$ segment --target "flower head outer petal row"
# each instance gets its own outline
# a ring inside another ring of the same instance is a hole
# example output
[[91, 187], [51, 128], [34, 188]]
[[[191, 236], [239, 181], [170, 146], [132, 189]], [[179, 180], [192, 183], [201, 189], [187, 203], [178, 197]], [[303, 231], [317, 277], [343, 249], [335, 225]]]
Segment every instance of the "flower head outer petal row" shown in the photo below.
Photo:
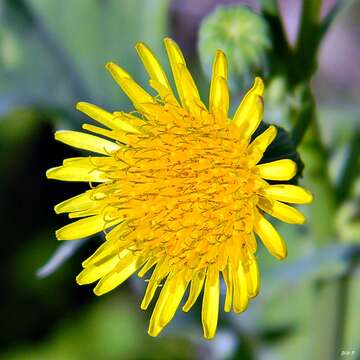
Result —
[[70, 131], [56, 132], [56, 139], [69, 145], [103, 155], [66, 159], [61, 166], [48, 170], [48, 178], [69, 181], [86, 181], [99, 184], [82, 194], [63, 201], [54, 208], [57, 213], [69, 213], [69, 218], [81, 218], [58, 230], [56, 234], [59, 240], [74, 240], [106, 230], [106, 241], [82, 264], [84, 268], [77, 278], [79, 285], [98, 282], [94, 290], [96, 295], [101, 295], [114, 289], [137, 271], [139, 278], [152, 271], [141, 306], [145, 310], [154, 298], [157, 288], [162, 288], [152, 313], [148, 333], [156, 337], [174, 316], [189, 286], [189, 295], [183, 306], [185, 312], [189, 311], [203, 291], [202, 321], [205, 338], [209, 339], [215, 336], [219, 313], [220, 279], [221, 273], [226, 285], [225, 311], [243, 312], [247, 308], [249, 300], [259, 293], [260, 277], [255, 252], [257, 247], [254, 233], [259, 237], [271, 254], [282, 260], [287, 254], [286, 244], [270, 222], [264, 216], [264, 212], [288, 223], [303, 223], [304, 217], [300, 212], [285, 203], [310, 203], [312, 194], [298, 186], [283, 184], [268, 184], [266, 180], [287, 181], [297, 173], [296, 164], [287, 158], [259, 165], [264, 153], [276, 136], [276, 127], [270, 126], [252, 141], [251, 137], [262, 120], [264, 83], [258, 77], [236, 111], [232, 121], [228, 121], [229, 93], [227, 82], [228, 73], [226, 56], [220, 50], [215, 54], [212, 71], [208, 111], [202, 102], [181, 50], [173, 40], [166, 38], [165, 45], [180, 101], [176, 100], [164, 71], [152, 51], [143, 43], [137, 43], [136, 49], [150, 78], [149, 83], [158, 93], [159, 97], [155, 98], [137, 84], [127, 72], [114, 63], [108, 63], [107, 68], [120, 87], [132, 101], [140, 116], [118, 112], [108, 112], [94, 105], [84, 102], [77, 103], [77, 109], [107, 128], [86, 124], [82, 127], [96, 135]]

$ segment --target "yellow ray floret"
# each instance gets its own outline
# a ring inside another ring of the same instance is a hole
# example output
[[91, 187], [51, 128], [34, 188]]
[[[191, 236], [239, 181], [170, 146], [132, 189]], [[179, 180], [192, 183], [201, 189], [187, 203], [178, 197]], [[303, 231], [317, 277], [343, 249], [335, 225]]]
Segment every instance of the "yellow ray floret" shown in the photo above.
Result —
[[264, 86], [262, 79], [257, 78], [231, 118], [229, 111], [228, 67], [225, 53], [217, 51], [213, 60], [208, 109], [204, 104], [181, 51], [174, 41], [167, 37], [165, 44], [179, 99], [175, 97], [167, 77], [158, 59], [144, 43], [137, 43], [136, 49], [148, 75], [150, 85], [158, 94], [154, 97], [136, 83], [124, 69], [111, 62], [106, 65], [114, 79], [132, 102], [137, 112], [129, 114], [119, 111], [109, 112], [89, 103], [79, 102], [76, 108], [99, 124], [84, 124], [83, 129], [93, 134], [74, 131], [57, 131], [54, 138], [68, 145], [94, 153], [90, 156], [65, 159], [62, 164], [47, 171], [47, 178], [68, 181], [82, 181], [92, 183], [90, 189], [55, 206], [56, 213], [66, 213], [73, 222], [57, 230], [56, 235], [59, 240], [74, 240], [104, 232], [106, 240], [91, 256], [82, 263], [83, 269], [75, 280], [81, 285], [97, 282], [93, 293], [102, 295], [116, 288], [136, 272], [148, 282], [141, 304], [142, 309], [147, 309], [160, 289], [150, 321], [148, 333], [156, 337], [173, 318], [188, 290], [187, 298], [182, 307], [185, 312], [191, 309], [202, 293], [202, 322], [204, 337], [209, 340], [215, 336], [220, 308], [220, 284], [222, 276], [226, 287], [224, 310], [238, 313], [246, 310], [250, 300], [260, 292], [260, 274], [256, 256], [257, 244], [255, 233], [271, 254], [279, 259], [285, 259], [287, 252], [286, 244], [264, 213], [290, 224], [302, 224], [305, 220], [304, 214], [289, 204], [304, 204], [313, 201], [310, 192], [298, 186], [283, 183], [293, 178], [297, 173], [296, 163], [287, 158], [266, 163], [261, 161], [268, 147], [277, 136], [277, 129], [272, 125], [254, 139], [253, 135], [261, 122], [264, 110], [263, 98]]

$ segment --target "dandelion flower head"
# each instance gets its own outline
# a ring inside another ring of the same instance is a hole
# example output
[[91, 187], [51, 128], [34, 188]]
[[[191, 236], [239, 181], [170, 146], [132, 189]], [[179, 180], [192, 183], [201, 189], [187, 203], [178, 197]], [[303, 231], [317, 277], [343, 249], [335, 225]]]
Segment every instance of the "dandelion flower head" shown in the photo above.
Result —
[[96, 295], [102, 295], [114, 289], [135, 273], [149, 279], [141, 305], [141, 309], [147, 309], [159, 288], [159, 294], [152, 313], [148, 333], [156, 337], [172, 319], [186, 292], [187, 298], [182, 308], [187, 313], [202, 292], [202, 320], [204, 336], [209, 339], [215, 336], [217, 326], [220, 300], [220, 277], [224, 280], [226, 287], [224, 310], [238, 313], [245, 310], [250, 299], [257, 295], [260, 283], [258, 266], [255, 254], [257, 246], [255, 233], [272, 255], [279, 259], [286, 258], [286, 244], [264, 214], [268, 214], [287, 223], [300, 224], [305, 220], [302, 212], [287, 204], [311, 202], [311, 194], [301, 187], [284, 183], [296, 175], [296, 164], [290, 158], [259, 164], [265, 151], [277, 135], [276, 127], [270, 126], [256, 138], [252, 137], [263, 117], [264, 106], [262, 98], [264, 87], [262, 80], [258, 77], [230, 119], [229, 112], [229, 99], [227, 61], [223, 51], [216, 51], [213, 63], [208, 107], [203, 103], [180, 49], [175, 42], [167, 38], [165, 44], [178, 96], [173, 93], [166, 75], [156, 57], [144, 43], [137, 43], [136, 49], [150, 78], [150, 86], [157, 92], [155, 97], [140, 87], [126, 71], [112, 62], [106, 66], [114, 79], [134, 105], [135, 112], [109, 112], [89, 103], [79, 102], [76, 108], [102, 125], [84, 124], [82, 128], [88, 132], [56, 131], [55, 138], [63, 143], [93, 153], [89, 156], [65, 159], [62, 166], [47, 170], [47, 177], [51, 179], [88, 182], [93, 186], [85, 192], [55, 206], [56, 213], [68, 213], [73, 222], [56, 231], [58, 240], [75, 240], [105, 231], [105, 240], [95, 253], [83, 262], [83, 269], [76, 280], [81, 285], [97, 282], [94, 291]]

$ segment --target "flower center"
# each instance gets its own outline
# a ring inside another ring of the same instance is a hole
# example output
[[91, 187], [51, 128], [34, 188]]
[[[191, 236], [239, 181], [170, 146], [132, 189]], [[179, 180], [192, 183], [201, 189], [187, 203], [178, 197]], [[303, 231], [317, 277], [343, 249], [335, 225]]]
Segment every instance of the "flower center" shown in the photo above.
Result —
[[[110, 217], [123, 217], [125, 221], [116, 227], [107, 235], [107, 239], [118, 238], [122, 240], [122, 247], [157, 258], [165, 256], [172, 266], [197, 270], [217, 262], [220, 270], [224, 268], [228, 258], [240, 253], [244, 256], [249, 252], [253, 253], [254, 242], [252, 231], [253, 220], [259, 186], [259, 180], [255, 168], [246, 152], [247, 144], [240, 141], [239, 133], [221, 114], [215, 116], [205, 111], [197, 118], [189, 116], [187, 112], [177, 106], [156, 106], [155, 116], [147, 116], [144, 121], [143, 134], [127, 137], [127, 145], [114, 155], [114, 164], [120, 164], [120, 171], [117, 166], [111, 167], [107, 170], [109, 177], [115, 180], [111, 183], [102, 185], [96, 189], [104, 194], [104, 211], [110, 211]], [[244, 252], [232, 250], [234, 246], [238, 249], [243, 248]]]

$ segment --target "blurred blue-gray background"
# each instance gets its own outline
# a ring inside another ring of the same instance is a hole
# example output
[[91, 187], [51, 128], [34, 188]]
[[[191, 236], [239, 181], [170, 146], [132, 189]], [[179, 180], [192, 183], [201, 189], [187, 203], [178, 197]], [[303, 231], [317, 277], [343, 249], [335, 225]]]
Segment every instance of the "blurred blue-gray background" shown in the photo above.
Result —
[[[339, 324], [342, 344], [333, 358], [350, 355], [360, 360], [360, 279], [358, 266], [348, 255], [360, 242], [360, 210], [359, 153], [350, 146], [360, 126], [360, 2], [352, 1], [340, 11], [319, 47], [318, 66], [311, 83], [317, 105], [317, 131], [326, 154], [329, 187], [348, 183], [340, 179], [346, 158], [353, 156], [354, 179], [344, 195], [338, 188], [341, 199], [332, 211], [321, 195], [323, 185], [318, 186], [316, 172], [324, 168], [317, 163], [325, 158], [314, 155], [311, 138], [298, 149], [306, 165], [301, 183], [315, 192], [315, 203], [304, 210], [309, 218], [308, 226], [300, 227], [277, 223], [289, 246], [289, 257], [283, 262], [278, 262], [260, 248], [259, 256], [262, 274], [262, 291], [243, 315], [227, 315], [221, 310], [217, 337], [211, 342], [202, 339], [199, 303], [188, 315], [179, 311], [175, 320], [158, 339], [150, 338], [146, 333], [150, 312], [144, 313], [139, 307], [144, 286], [136, 279], [100, 298], [93, 295], [91, 287], [78, 287], [74, 278], [81, 268], [81, 262], [95, 250], [102, 239], [96, 238], [79, 244], [73, 255], [54, 271], [58, 260], [65, 260], [66, 255], [54, 236], [54, 230], [66, 223], [66, 219], [54, 214], [53, 205], [85, 189], [87, 185], [51, 182], [45, 179], [45, 169], [59, 164], [64, 158], [78, 155], [76, 151], [54, 141], [53, 131], [60, 128], [77, 129], [85, 118], [74, 109], [75, 102], [82, 100], [97, 104], [109, 110], [131, 110], [130, 104], [103, 67], [108, 60], [119, 63], [146, 87], [147, 78], [133, 46], [138, 40], [148, 43], [159, 57], [165, 68], [169, 69], [162, 42], [164, 36], [170, 36], [180, 43], [204, 97], [208, 94], [208, 68], [202, 67], [198, 52], [198, 29], [203, 19], [220, 5], [246, 5], [259, 14], [265, 1], [192, 0], [0, 0], [0, 221], [1, 225], [0, 258], [2, 285], [0, 300], [1, 325], [0, 330], [0, 358], [13, 360], [148, 359], [303, 359], [313, 354], [327, 354], [316, 348], [326, 347], [329, 329], [321, 328], [321, 322], [333, 317], [335, 312], [341, 317], [332, 324]], [[264, 64], [263, 74], [268, 84], [265, 119], [291, 129], [290, 112], [302, 105], [294, 94], [287, 95], [280, 69], [274, 77], [271, 65]], [[300, 22], [302, 0], [282, 1], [278, 2], [289, 42], [294, 45]], [[324, 245], [318, 243], [323, 234], [317, 223], [319, 217], [325, 229], [330, 223], [335, 229], [331, 239]], [[340, 298], [338, 288], [318, 292], [317, 287], [340, 279], [346, 295]], [[341, 1], [323, 0], [321, 14], [322, 19]], [[245, 89], [240, 85], [231, 96], [235, 100], [239, 99]], [[35, 274], [58, 251], [55, 258], [42, 272], [40, 277]], [[327, 360], [327, 355], [318, 355], [317, 360]], [[307, 7], [313, 2], [304, 0]], [[255, 75], [249, 70], [249, 79]]]

